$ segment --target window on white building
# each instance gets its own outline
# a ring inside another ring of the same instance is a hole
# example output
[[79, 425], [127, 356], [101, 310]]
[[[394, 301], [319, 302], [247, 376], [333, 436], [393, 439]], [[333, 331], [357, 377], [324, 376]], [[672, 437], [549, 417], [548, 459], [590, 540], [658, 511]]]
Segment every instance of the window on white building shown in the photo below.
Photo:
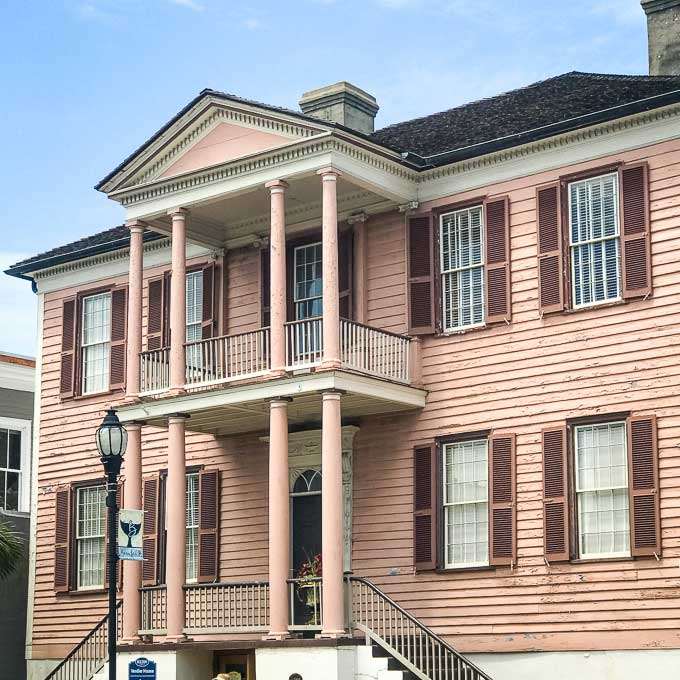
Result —
[[462, 209], [441, 215], [440, 220], [440, 253], [443, 326], [443, 331], [455, 331], [483, 324], [485, 316], [484, 286], [483, 209], [481, 205]]
[[489, 556], [488, 525], [488, 444], [486, 439], [452, 443], [443, 445], [444, 555], [445, 567], [450, 568], [480, 566], [488, 566]]
[[106, 494], [105, 486], [79, 487], [76, 493], [76, 549], [77, 583], [77, 589], [103, 588], [105, 580], [105, 529], [106, 515], [105, 498]]
[[109, 389], [111, 325], [111, 294], [107, 292], [88, 296], [82, 299], [82, 332], [81, 336], [82, 356], [82, 394], [89, 394], [105, 391]]
[[0, 428], [0, 510], [18, 511], [21, 509], [20, 500], [22, 493], [22, 486], [24, 481], [22, 475], [22, 431], [13, 429]]
[[621, 296], [620, 238], [618, 199], [618, 175], [613, 173], [597, 177], [571, 182], [568, 187], [568, 198], [572, 291], [573, 307], [581, 307], [603, 302], [618, 300]]
[[579, 426], [574, 429], [575, 469], [578, 516], [579, 554], [580, 558], [630, 556], [629, 519], [629, 500], [626, 433], [626, 424], [622, 422]]

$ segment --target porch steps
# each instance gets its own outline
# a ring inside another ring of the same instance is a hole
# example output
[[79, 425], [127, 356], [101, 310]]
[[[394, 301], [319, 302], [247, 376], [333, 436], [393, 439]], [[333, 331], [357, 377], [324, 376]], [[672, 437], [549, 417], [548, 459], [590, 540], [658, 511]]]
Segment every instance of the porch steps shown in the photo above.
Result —
[[376, 645], [368, 645], [357, 648], [357, 666], [354, 680], [410, 680], [414, 677], [405, 672], [401, 667], [396, 666], [396, 660], [382, 653], [383, 650], [376, 654]]

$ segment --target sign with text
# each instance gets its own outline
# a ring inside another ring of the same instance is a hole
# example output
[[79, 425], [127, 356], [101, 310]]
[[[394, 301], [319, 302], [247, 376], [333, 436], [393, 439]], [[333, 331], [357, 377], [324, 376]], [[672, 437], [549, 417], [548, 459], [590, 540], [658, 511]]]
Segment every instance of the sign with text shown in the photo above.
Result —
[[142, 510], [130, 509], [120, 509], [118, 520], [118, 535], [117, 542], [119, 559], [141, 561], [143, 560], [142, 539], [142, 526], [144, 513]]
[[129, 662], [128, 667], [128, 680], [157, 680], [156, 667], [156, 663], [148, 658], [140, 657]]

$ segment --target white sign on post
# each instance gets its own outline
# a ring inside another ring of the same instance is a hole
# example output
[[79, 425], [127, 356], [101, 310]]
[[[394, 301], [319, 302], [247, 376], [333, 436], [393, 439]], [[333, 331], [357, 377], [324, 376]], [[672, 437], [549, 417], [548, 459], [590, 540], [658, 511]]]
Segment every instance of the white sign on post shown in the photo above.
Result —
[[118, 519], [118, 535], [117, 542], [119, 559], [124, 560], [128, 560], [143, 561], [142, 538], [142, 528], [144, 511], [133, 509], [120, 509]]

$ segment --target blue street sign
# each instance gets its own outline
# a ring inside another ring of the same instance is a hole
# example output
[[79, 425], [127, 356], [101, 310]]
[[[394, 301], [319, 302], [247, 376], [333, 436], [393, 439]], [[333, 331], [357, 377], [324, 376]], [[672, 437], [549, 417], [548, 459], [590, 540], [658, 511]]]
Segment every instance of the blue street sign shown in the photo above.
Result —
[[157, 680], [156, 667], [156, 662], [143, 657], [132, 660], [128, 665], [129, 674], [128, 675], [128, 680]]

